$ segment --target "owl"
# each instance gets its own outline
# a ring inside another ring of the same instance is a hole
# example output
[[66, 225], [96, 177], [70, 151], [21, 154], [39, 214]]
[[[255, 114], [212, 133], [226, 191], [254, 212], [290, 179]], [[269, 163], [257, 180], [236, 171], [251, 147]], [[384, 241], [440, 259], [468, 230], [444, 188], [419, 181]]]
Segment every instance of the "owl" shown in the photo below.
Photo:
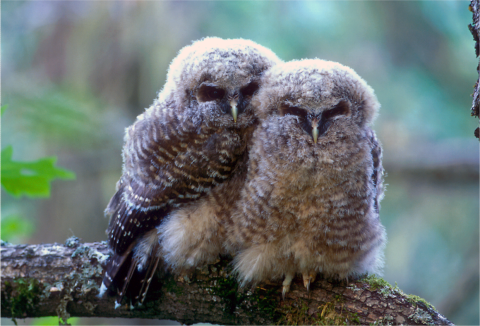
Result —
[[383, 250], [386, 240], [386, 232], [379, 219], [379, 203], [383, 196], [382, 148], [370, 126], [376, 116], [379, 104], [371, 87], [350, 68], [334, 62], [313, 59], [289, 62], [276, 65], [263, 75], [260, 89], [252, 101], [258, 109], [260, 123], [253, 135], [246, 176], [234, 206], [221, 217], [226, 231], [224, 246], [235, 255], [233, 263], [241, 284], [254, 284], [266, 280], [283, 279], [283, 296], [289, 290], [292, 279], [297, 273], [303, 276], [304, 285], [308, 289], [319, 272], [326, 278], [345, 279], [368, 273], [381, 273], [383, 265]]
[[245, 162], [246, 149], [257, 123], [256, 108], [252, 106], [251, 99], [260, 86], [260, 78], [266, 70], [280, 61], [272, 51], [249, 40], [237, 39], [226, 40], [212, 37], [203, 39], [183, 48], [170, 65], [165, 86], [151, 106], [137, 118], [134, 124], [126, 129], [123, 153], [123, 173], [117, 184], [117, 189], [106, 209], [106, 215], [111, 215], [107, 232], [109, 245], [113, 252], [106, 266], [100, 296], [108, 289], [117, 292], [116, 304], [120, 304], [124, 296], [130, 297], [133, 302], [143, 302], [153, 275], [164, 252], [157, 229], [168, 217], [184, 207], [196, 208], [204, 197], [217, 187], [230, 180]]

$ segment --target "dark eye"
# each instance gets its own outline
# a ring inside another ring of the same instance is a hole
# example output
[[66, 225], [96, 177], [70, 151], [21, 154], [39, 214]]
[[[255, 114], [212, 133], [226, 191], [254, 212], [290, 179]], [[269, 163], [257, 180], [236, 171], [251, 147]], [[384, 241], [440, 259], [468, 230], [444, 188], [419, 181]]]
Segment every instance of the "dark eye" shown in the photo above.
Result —
[[255, 81], [250, 83], [249, 84], [241, 89], [241, 92], [243, 96], [253, 96], [253, 95], [259, 88], [259, 84]]
[[304, 109], [296, 107], [287, 106], [282, 106], [280, 109], [281, 116], [290, 115], [298, 116], [303, 119], [307, 117], [307, 111]]
[[323, 114], [324, 119], [330, 119], [340, 115], [348, 115], [350, 112], [350, 105], [348, 101], [342, 100], [334, 107], [324, 112], [324, 116]]
[[199, 89], [197, 93], [197, 100], [201, 102], [204, 102], [218, 100], [223, 98], [225, 94], [225, 91], [219, 87], [206, 85], [202, 85]]

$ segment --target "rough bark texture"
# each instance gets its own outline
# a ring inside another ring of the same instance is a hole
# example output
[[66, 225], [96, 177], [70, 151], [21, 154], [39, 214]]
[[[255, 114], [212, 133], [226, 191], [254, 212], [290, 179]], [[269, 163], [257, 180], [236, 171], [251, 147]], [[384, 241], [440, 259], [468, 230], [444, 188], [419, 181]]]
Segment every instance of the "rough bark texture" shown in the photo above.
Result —
[[[475, 43], [475, 53], [478, 59], [480, 52], [479, 46], [480, 28], [480, 4], [479, 0], [471, 0], [469, 9], [473, 12], [473, 23], [468, 26], [473, 36]], [[477, 65], [477, 73], [479, 73], [479, 78], [474, 86], [473, 101], [471, 111], [471, 115], [477, 118], [479, 117], [480, 97], [480, 82], [479, 84], [480, 76], [480, 65]], [[479, 128], [477, 127], [474, 133], [477, 138], [479, 138]]]
[[415, 325], [426, 324], [452, 324], [430, 305], [418, 297], [406, 295], [381, 279], [371, 277], [353, 282], [334, 282], [318, 279], [308, 294], [300, 279], [295, 279], [285, 301], [281, 299], [281, 284], [263, 284], [253, 289], [239, 289], [237, 283], [230, 274], [229, 259], [222, 259], [216, 263], [182, 276], [174, 276], [165, 272], [159, 272], [152, 283], [145, 305], [131, 310], [127, 305], [114, 309], [114, 297], [97, 298], [98, 290], [102, 277], [102, 264], [110, 253], [105, 243], [81, 243], [75, 238], [69, 238], [65, 244], [17, 245], [2, 243], [1, 250], [1, 311], [2, 317], [22, 318], [58, 315], [64, 322], [70, 317], [111, 317], [168, 319], [188, 324], [202, 322], [221, 324], [407, 324]]

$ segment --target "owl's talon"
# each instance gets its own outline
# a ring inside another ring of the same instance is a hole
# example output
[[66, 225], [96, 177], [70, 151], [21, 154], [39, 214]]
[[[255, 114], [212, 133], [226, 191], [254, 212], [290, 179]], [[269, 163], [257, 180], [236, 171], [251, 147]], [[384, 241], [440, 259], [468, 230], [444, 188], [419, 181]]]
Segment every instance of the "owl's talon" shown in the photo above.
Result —
[[307, 290], [308, 293], [310, 286], [311, 282], [310, 279], [304, 277], [303, 281], [304, 283], [304, 285]]
[[290, 286], [294, 276], [294, 274], [286, 274], [285, 279], [282, 284], [282, 297], [284, 301], [285, 299], [286, 293], [288, 293], [290, 289]]
[[312, 283], [315, 281], [316, 277], [316, 273], [315, 272], [312, 272], [308, 273], [302, 273], [304, 285], [307, 290], [307, 292], [309, 291], [311, 283]]
[[282, 299], [285, 300], [286, 294], [288, 291], [289, 293], [290, 287], [290, 285], [283, 285], [282, 288]]

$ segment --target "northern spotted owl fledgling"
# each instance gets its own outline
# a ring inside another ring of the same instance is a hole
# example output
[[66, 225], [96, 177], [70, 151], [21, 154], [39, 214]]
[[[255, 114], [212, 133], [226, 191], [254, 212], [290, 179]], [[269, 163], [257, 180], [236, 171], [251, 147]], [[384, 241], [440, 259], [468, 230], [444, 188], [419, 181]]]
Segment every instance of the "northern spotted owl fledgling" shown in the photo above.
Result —
[[[117, 184], [117, 192], [112, 198], [105, 212], [112, 217], [107, 231], [109, 244], [114, 254], [108, 261], [101, 290], [102, 295], [108, 288], [117, 291], [117, 304], [121, 303], [123, 297], [127, 295], [135, 302], [143, 302], [151, 280], [162, 254], [169, 258], [169, 247], [162, 248], [157, 228], [168, 217], [184, 207], [196, 208], [211, 190], [228, 181], [245, 162], [246, 148], [257, 122], [255, 109], [251, 104], [251, 98], [259, 88], [261, 74], [279, 61], [273, 52], [251, 41], [238, 39], [234, 40], [225, 40], [217, 38], [206, 38], [183, 48], [171, 63], [164, 88], [151, 106], [126, 130], [123, 154], [123, 174]], [[215, 249], [195, 258], [198, 263], [211, 260], [221, 246], [212, 244]], [[193, 241], [193, 236], [188, 230], [182, 229], [183, 234], [175, 233], [172, 241], [185, 239]], [[199, 226], [203, 223], [202, 216], [196, 216]], [[176, 265], [167, 258], [167, 264]]]
[[383, 175], [381, 146], [370, 126], [376, 115], [379, 105], [372, 89], [353, 70], [337, 63], [315, 59], [288, 62], [274, 66], [263, 76], [261, 89], [252, 101], [258, 108], [260, 123], [254, 134], [250, 151], [247, 177], [234, 209], [224, 217], [227, 234], [226, 247], [235, 254], [234, 267], [244, 285], [284, 277], [283, 293], [288, 292], [292, 278], [297, 273], [302, 274], [307, 289], [318, 273], [328, 277], [343, 279], [367, 273], [381, 273], [383, 265], [383, 250], [386, 240], [386, 232], [379, 219], [379, 203], [383, 195]]

